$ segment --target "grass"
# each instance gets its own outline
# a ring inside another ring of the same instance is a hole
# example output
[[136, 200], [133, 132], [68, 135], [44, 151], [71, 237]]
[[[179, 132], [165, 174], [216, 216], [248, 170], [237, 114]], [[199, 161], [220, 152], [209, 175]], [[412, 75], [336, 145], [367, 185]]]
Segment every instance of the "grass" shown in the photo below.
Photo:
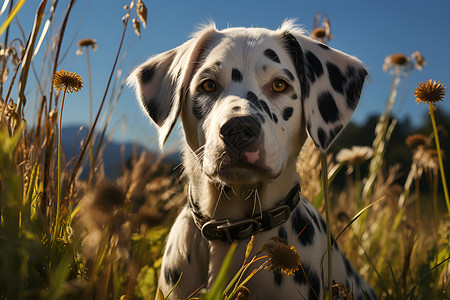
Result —
[[[134, 4], [127, 8], [123, 32], [102, 101], [79, 156], [58, 158], [58, 114], [62, 114], [61, 95], [51, 85], [52, 78], [42, 78], [38, 84], [42, 95], [26, 102], [23, 97], [28, 81], [28, 71], [32, 65], [46, 65], [52, 75], [59, 67], [59, 52], [73, 3], [69, 3], [63, 18], [51, 16], [43, 26], [62, 18], [61, 31], [52, 38], [56, 47], [47, 49], [50, 59], [40, 62], [34, 61], [35, 42], [41, 29], [46, 0], [36, 10], [35, 24], [30, 33], [30, 40], [20, 42], [29, 46], [20, 52], [17, 39], [6, 45], [9, 55], [0, 59], [0, 68], [14, 70], [8, 86], [2, 80], [0, 91], [7, 91], [5, 99], [13, 99], [0, 102], [0, 299], [154, 299], [157, 292], [157, 281], [166, 238], [172, 222], [185, 200], [186, 190], [179, 175], [173, 173], [172, 166], [147, 153], [136, 153], [129, 165], [123, 167], [123, 175], [114, 182], [108, 182], [102, 172], [104, 138], [113, 110], [102, 111], [121, 51], [121, 47], [130, 16], [136, 13]], [[394, 65], [394, 77], [385, 114], [381, 116], [374, 137], [372, 156], [363, 155], [364, 160], [337, 160], [334, 154], [326, 155], [329, 190], [324, 192], [321, 187], [321, 155], [309, 141], [299, 159], [302, 192], [323, 213], [323, 194], [329, 195], [331, 227], [341, 247], [365, 279], [369, 281], [382, 299], [445, 299], [449, 293], [450, 220], [439, 187], [439, 172], [444, 172], [440, 156], [433, 155], [433, 143], [416, 146], [406, 182], [398, 180], [403, 174], [398, 166], [383, 163], [396, 122], [392, 117], [399, 83], [411, 70], [405, 65]], [[256, 260], [268, 258], [259, 256], [243, 262], [242, 268], [230, 283], [223, 277], [202, 297], [207, 300], [246, 294], [245, 284], [253, 275], [244, 272]], [[35, 103], [37, 108], [34, 124], [23, 119], [23, 109]], [[94, 143], [96, 130], [101, 116], [108, 121], [103, 126], [99, 143]], [[345, 292], [343, 298], [351, 298], [351, 288], [336, 283], [333, 287]], [[347, 170], [345, 186], [334, 184], [334, 178]], [[82, 167], [89, 168], [89, 181], [84, 181], [78, 176]], [[430, 186], [428, 193], [419, 185], [421, 177], [426, 177]], [[109, 105], [113, 109], [122, 90], [123, 83]], [[9, 23], [24, 1], [20, 1], [10, 12]], [[18, 85], [18, 95], [15, 100], [11, 90]], [[142, 2], [137, 16], [144, 20]], [[55, 176], [57, 167], [61, 163], [61, 176]], [[11, 25], [6, 22], [1, 29], [7, 31]], [[14, 64], [14, 53], [21, 63]], [[84, 157], [88, 148], [90, 160]]]

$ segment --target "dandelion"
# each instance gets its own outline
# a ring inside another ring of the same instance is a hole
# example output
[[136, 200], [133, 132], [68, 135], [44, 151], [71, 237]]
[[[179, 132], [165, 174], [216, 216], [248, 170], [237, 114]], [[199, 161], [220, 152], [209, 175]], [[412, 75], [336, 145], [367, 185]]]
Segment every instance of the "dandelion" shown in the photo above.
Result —
[[446, 87], [442, 84], [431, 79], [427, 80], [429, 81], [419, 83], [415, 90], [414, 95], [416, 97], [417, 105], [421, 102], [427, 103], [433, 105], [438, 102], [443, 100], [446, 93]]
[[[81, 77], [75, 73], [61, 70], [62, 71], [59, 71], [54, 74], [53, 85], [56, 90], [61, 91], [67, 92], [71, 94], [74, 92], [72, 91], [78, 92], [83, 86], [83, 82], [81, 81]], [[63, 98], [64, 100], [64, 95]]]
[[83, 87], [83, 83], [80, 76], [75, 73], [70, 72], [61, 70], [54, 74], [53, 83], [54, 88], [59, 91], [63, 91], [63, 96], [61, 104], [59, 123], [58, 144], [58, 155], [57, 162], [58, 166], [57, 183], [57, 197], [56, 216], [55, 229], [53, 233], [53, 242], [54, 242], [59, 231], [59, 226], [61, 195], [61, 154], [62, 148], [61, 144], [62, 124], [62, 115], [66, 92], [72, 93], [73, 91], [77, 92]]
[[300, 264], [299, 255], [295, 247], [291, 246], [283, 239], [277, 237], [273, 237], [269, 240], [261, 247], [260, 252], [266, 252], [269, 258], [267, 268], [276, 272], [281, 273], [288, 275], [294, 275], [299, 268]]
[[435, 107], [435, 103], [442, 101], [445, 95], [446, 91], [446, 87], [438, 81], [437, 82], [430, 79], [426, 82], [420, 82], [415, 90], [414, 95], [416, 97], [417, 105], [421, 102], [428, 103], [433, 130], [437, 153], [439, 162], [439, 166], [441, 175], [442, 184], [447, 207], [449, 213], [450, 215], [450, 202], [447, 185], [442, 156], [438, 133], [434, 113]]
[[422, 71], [423, 67], [423, 66], [427, 65], [427, 64], [424, 58], [420, 52], [418, 51], [416, 51], [412, 53], [411, 56], [414, 60], [414, 66], [420, 71]]

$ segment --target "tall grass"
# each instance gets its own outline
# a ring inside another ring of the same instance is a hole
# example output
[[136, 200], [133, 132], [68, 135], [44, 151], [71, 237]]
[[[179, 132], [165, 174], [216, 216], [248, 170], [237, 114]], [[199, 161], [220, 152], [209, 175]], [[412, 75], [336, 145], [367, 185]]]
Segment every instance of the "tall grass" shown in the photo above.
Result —
[[[9, 81], [1, 80], [0, 121], [0, 299], [58, 299], [62, 298], [103, 299], [153, 299], [157, 292], [157, 281], [166, 238], [171, 224], [186, 196], [185, 188], [171, 165], [150, 154], [136, 152], [129, 164], [123, 164], [123, 175], [114, 182], [107, 182], [102, 172], [102, 149], [113, 109], [120, 95], [123, 85], [111, 99], [109, 110], [102, 110], [111, 82], [116, 74], [124, 36], [130, 32], [126, 25], [133, 13], [145, 24], [146, 9], [140, 0], [126, 7], [122, 36], [117, 37], [118, 48], [101, 104], [90, 127], [88, 138], [80, 142], [81, 153], [73, 157], [61, 157], [61, 180], [57, 175], [58, 156], [57, 152], [58, 117], [62, 112], [62, 105], [58, 105], [61, 95], [51, 85], [53, 74], [60, 66], [59, 52], [65, 37], [65, 26], [69, 23], [73, 1], [69, 2], [63, 18], [54, 17], [56, 1], [52, 1], [49, 18], [42, 23], [47, 7], [45, 0], [37, 8], [34, 25], [26, 42], [14, 37], [4, 46], [5, 54], [0, 61], [2, 70], [11, 69]], [[363, 154], [350, 150], [350, 158], [340, 159], [332, 153], [327, 155], [329, 195], [331, 212], [331, 227], [341, 247], [365, 279], [369, 281], [382, 299], [440, 299], [449, 294], [450, 217], [439, 207], [442, 197], [437, 187], [440, 163], [428, 150], [435, 150], [431, 142], [415, 148], [410, 170], [405, 185], [397, 179], [402, 175], [399, 166], [385, 164], [384, 159], [389, 149], [389, 139], [395, 129], [394, 104], [405, 67], [394, 65], [393, 81], [385, 114], [379, 120], [371, 150]], [[299, 159], [302, 192], [322, 211], [321, 165], [320, 154], [309, 141]], [[250, 265], [255, 259], [268, 259], [263, 254], [248, 261], [230, 283], [224, 275], [208, 293], [201, 294], [204, 299], [230, 298], [252, 292], [245, 289], [245, 283], [252, 279]], [[37, 84], [41, 94], [35, 99], [25, 99], [25, 90], [30, 87], [28, 72], [33, 65], [41, 65], [49, 70], [50, 78], [43, 77]], [[50, 25], [60, 18], [63, 22], [54, 26], [60, 29], [47, 48], [39, 50], [42, 42], [35, 43], [39, 32], [44, 35]], [[34, 124], [24, 119], [23, 112], [31, 103], [37, 106]], [[429, 174], [432, 196], [420, 191], [420, 178]], [[333, 182], [345, 170], [348, 174], [346, 183], [342, 188]], [[333, 287], [345, 292], [342, 297], [351, 299], [351, 288], [337, 283]], [[49, 53], [41, 64], [32, 54], [44, 50]], [[89, 167], [89, 181], [81, 180], [79, 169]], [[106, 118], [99, 139], [95, 138], [101, 117]], [[19, 1], [15, 9], [11, 6], [9, 22], [15, 16], [23, 1]], [[5, 34], [14, 23], [4, 23]], [[429, 200], [433, 200], [434, 210], [427, 210]], [[84, 155], [90, 149], [90, 161]], [[58, 185], [62, 187], [58, 198]], [[12, 92], [17, 87], [17, 96]], [[270, 272], [262, 269], [257, 272]]]

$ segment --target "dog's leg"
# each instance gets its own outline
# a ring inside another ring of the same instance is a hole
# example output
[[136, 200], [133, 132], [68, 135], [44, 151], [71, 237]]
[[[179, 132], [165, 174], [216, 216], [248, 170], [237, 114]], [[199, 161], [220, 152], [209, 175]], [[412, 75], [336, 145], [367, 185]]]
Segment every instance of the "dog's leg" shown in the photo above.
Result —
[[161, 272], [159, 280], [159, 286], [165, 297], [180, 278], [178, 283], [170, 295], [169, 299], [183, 299], [187, 297], [196, 290], [207, 283], [208, 259], [209, 255], [207, 243], [202, 237], [200, 232], [193, 222], [190, 211], [186, 206], [177, 218], [169, 234], [161, 268]]

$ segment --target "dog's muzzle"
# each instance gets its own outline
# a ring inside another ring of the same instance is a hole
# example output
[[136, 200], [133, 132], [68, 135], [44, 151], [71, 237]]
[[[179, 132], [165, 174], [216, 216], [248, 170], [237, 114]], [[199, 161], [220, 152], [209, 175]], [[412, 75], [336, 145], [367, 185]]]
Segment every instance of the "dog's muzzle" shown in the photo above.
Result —
[[234, 117], [227, 121], [220, 129], [220, 135], [225, 145], [225, 149], [231, 160], [239, 161], [241, 160], [248, 159], [248, 153], [251, 153], [257, 150], [258, 145], [257, 145], [261, 132], [261, 121], [255, 117], [249, 116], [243, 116], [239, 117]]

